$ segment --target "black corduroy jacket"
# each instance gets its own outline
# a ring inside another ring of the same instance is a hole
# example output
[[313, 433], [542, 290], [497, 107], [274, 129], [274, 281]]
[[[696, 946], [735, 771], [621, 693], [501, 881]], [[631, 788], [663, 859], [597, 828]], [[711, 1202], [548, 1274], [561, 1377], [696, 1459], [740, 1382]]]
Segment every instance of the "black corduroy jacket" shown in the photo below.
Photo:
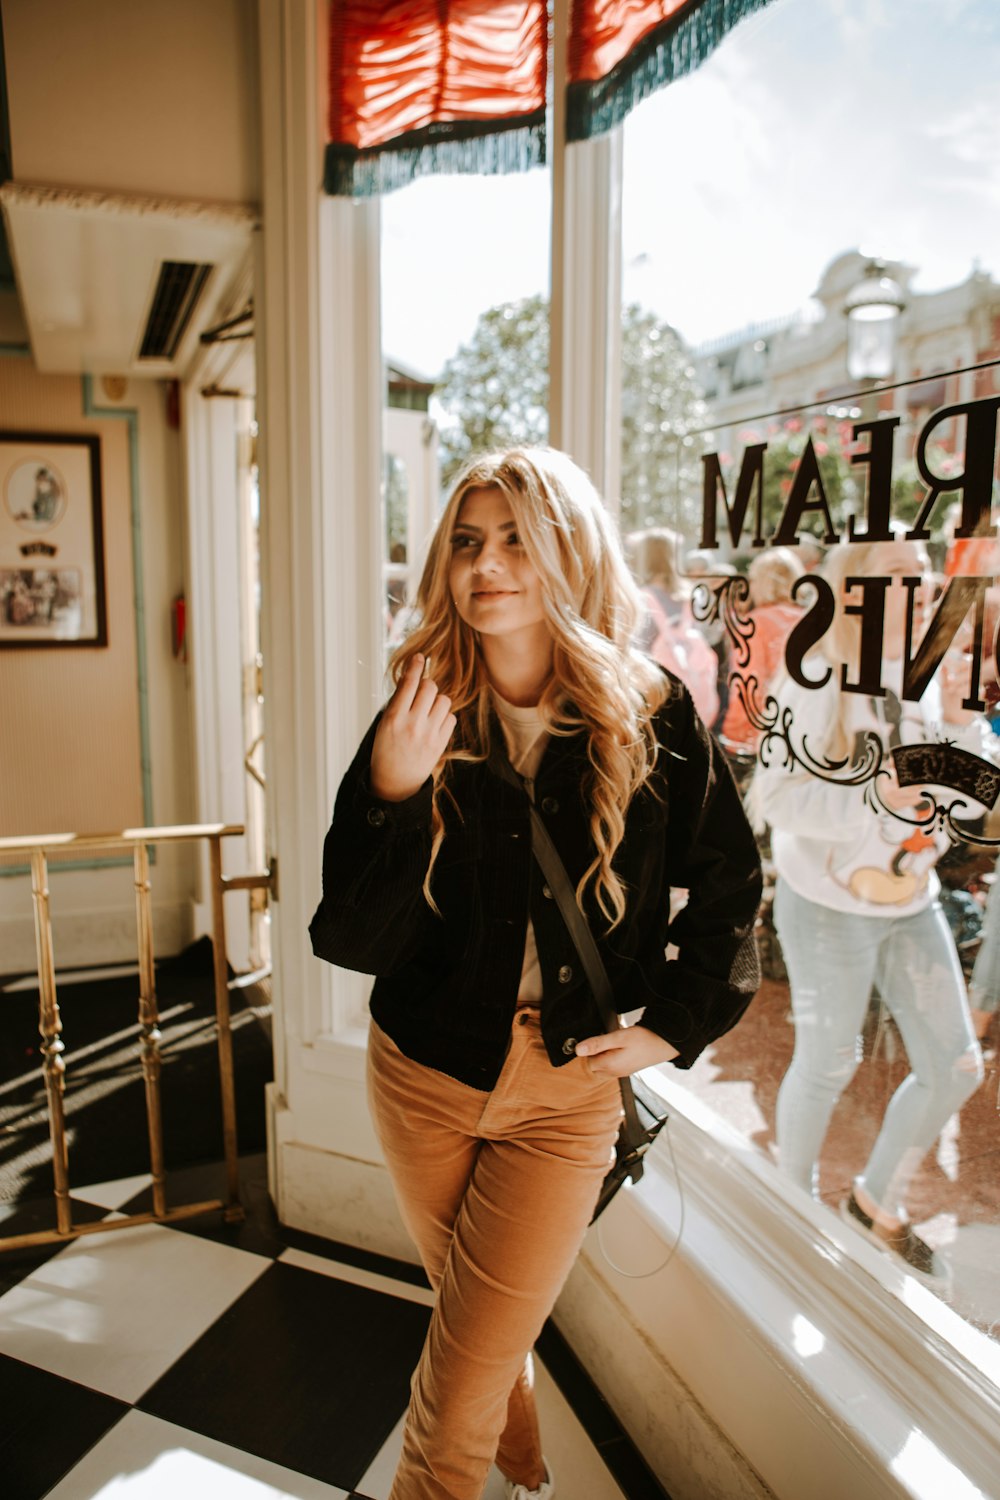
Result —
[[[403, 803], [381, 802], [368, 789], [375, 720], [342, 782], [323, 852], [323, 895], [309, 928], [315, 955], [337, 965], [377, 976], [370, 1001], [373, 1016], [406, 1056], [481, 1090], [495, 1087], [506, 1055], [522, 967], [527, 921], [533, 922], [543, 984], [541, 1032], [554, 1067], [571, 1060], [577, 1041], [603, 1032], [604, 1026], [568, 931], [532, 855], [528, 795], [483, 764], [453, 763], [449, 785], [461, 817], [445, 805], [446, 831], [431, 880], [438, 916], [421, 893], [431, 846], [431, 781]], [[645, 1006], [642, 1022], [678, 1049], [676, 1065], [688, 1068], [706, 1045], [736, 1023], [757, 990], [759, 973], [753, 930], [762, 887], [758, 851], [723, 754], [697, 716], [686, 689], [674, 680], [671, 699], [654, 715], [659, 752], [653, 777], [632, 800], [614, 866], [627, 891], [627, 914], [613, 931], [594, 905], [586, 911], [622, 1014]], [[594, 854], [583, 791], [589, 769], [586, 735], [550, 738], [535, 780], [535, 799], [575, 888]], [[688, 890], [687, 904], [670, 922], [670, 889]]]

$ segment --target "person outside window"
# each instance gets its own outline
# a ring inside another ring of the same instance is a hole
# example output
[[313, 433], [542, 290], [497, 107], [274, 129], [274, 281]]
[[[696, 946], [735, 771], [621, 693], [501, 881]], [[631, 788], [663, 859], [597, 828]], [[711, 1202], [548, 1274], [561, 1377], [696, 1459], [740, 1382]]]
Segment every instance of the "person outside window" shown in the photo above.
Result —
[[[785, 644], [792, 629], [803, 613], [803, 607], [792, 600], [792, 588], [805, 571], [794, 550], [777, 546], [759, 554], [750, 563], [747, 576], [750, 588], [750, 616], [754, 629], [748, 643], [749, 661], [734, 668], [736, 675], [747, 683], [751, 677], [756, 680], [756, 699], [763, 707], [772, 681], [783, 665]], [[749, 755], [755, 750], [761, 733], [750, 723], [736, 684], [731, 675], [729, 697], [719, 736], [725, 747]]]
[[685, 683], [705, 724], [713, 728], [719, 713], [719, 657], [694, 619], [691, 607], [689, 586], [678, 571], [677, 565], [681, 536], [666, 527], [631, 533], [627, 539], [627, 553], [635, 576], [641, 587], [645, 613], [636, 640], [638, 647]]
[[[794, 1057], [778, 1093], [776, 1129], [779, 1163], [807, 1192], [818, 1193], [818, 1161], [832, 1113], [860, 1060], [860, 1036], [874, 984], [898, 1028], [911, 1070], [890, 1099], [874, 1147], [842, 1207], [846, 1216], [878, 1244], [902, 1257], [912, 1271], [941, 1287], [948, 1268], [909, 1224], [905, 1201], [912, 1175], [948, 1120], [980, 1085], [984, 1072], [955, 943], [937, 898], [939, 883], [933, 867], [949, 841], [927, 821], [932, 810], [925, 787], [900, 785], [893, 768], [876, 782], [886, 814], [866, 801], [866, 787], [830, 783], [800, 765], [788, 769], [779, 746], [763, 747], [750, 793], [754, 807], [770, 826], [776, 878], [774, 918], [789, 976], [795, 1031]], [[836, 601], [834, 625], [803, 664], [803, 674], [818, 686], [806, 688], [786, 677], [774, 694], [791, 717], [793, 744], [841, 764], [840, 776], [861, 761], [866, 735], [875, 734], [886, 752], [908, 743], [952, 739], [979, 756], [989, 753], [989, 726], [960, 707], [968, 675], [942, 668], [917, 703], [902, 699], [902, 661], [906, 640], [907, 593], [900, 580], [927, 574], [928, 557], [913, 541], [837, 546], [823, 566]], [[858, 599], [846, 580], [861, 575], [892, 580], [885, 593], [881, 698], [845, 691], [842, 678], [858, 679], [861, 624], [844, 606]], [[915, 590], [915, 645], [924, 601]], [[969, 819], [981, 813], [980, 804], [966, 802]], [[945, 805], [955, 802], [955, 792], [939, 789]]]

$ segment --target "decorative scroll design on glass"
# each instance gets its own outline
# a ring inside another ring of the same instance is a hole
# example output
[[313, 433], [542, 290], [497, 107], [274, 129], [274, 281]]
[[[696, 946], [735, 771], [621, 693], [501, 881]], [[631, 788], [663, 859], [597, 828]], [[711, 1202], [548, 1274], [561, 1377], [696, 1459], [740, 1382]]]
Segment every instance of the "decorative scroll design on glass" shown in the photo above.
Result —
[[[926, 834], [943, 831], [951, 842], [1000, 849], [1000, 839], [975, 832], [968, 824], [981, 816], [970, 802], [992, 810], [1000, 796], [1000, 767], [948, 741], [907, 744], [888, 749], [875, 729], [858, 736], [851, 754], [836, 759], [811, 750], [806, 736], [796, 737], [793, 712], [772, 694], [763, 694], [757, 676], [746, 671], [750, 661], [749, 643], [754, 636], [754, 623], [748, 610], [749, 585], [741, 574], [696, 583], [691, 602], [694, 618], [704, 624], [723, 623], [736, 665], [729, 675], [729, 690], [736, 693], [749, 722], [761, 737], [757, 754], [762, 765], [770, 765], [777, 755], [789, 773], [797, 768], [828, 784], [864, 788], [864, 801], [879, 815], [893, 817], [908, 827]], [[926, 794], [914, 810], [904, 810], [887, 804], [881, 791], [894, 780], [902, 787], [920, 787]], [[951, 801], [939, 800], [942, 787], [958, 794]]]

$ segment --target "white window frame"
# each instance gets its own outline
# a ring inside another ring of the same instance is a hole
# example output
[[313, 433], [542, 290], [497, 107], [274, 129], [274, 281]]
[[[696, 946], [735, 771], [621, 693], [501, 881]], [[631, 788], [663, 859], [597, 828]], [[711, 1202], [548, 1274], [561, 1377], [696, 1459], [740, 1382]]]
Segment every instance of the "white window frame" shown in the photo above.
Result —
[[[674, 1116], [638, 1190], [621, 1196], [590, 1239], [557, 1308], [557, 1319], [677, 1500], [778, 1495], [787, 1500], [892, 1497], [963, 1500], [994, 1490], [1000, 1466], [1000, 1354], [928, 1292], [791, 1185], [669, 1076], [658, 1082]], [[259, 261], [262, 457], [266, 483], [264, 566], [271, 849], [279, 858], [279, 897], [275, 910], [276, 1079], [270, 1119], [272, 1192], [283, 1220], [394, 1253], [391, 1198], [363, 1107], [365, 981], [315, 963], [305, 931], [317, 894], [320, 851], [336, 785], [378, 698], [381, 654], [381, 433], [383, 401], [378, 307], [379, 205], [332, 202], [319, 194], [324, 7], [318, 0], [259, 0], [266, 237]], [[553, 336], [554, 439], [585, 464], [605, 492], [615, 496], [614, 337], [620, 299], [613, 290], [616, 244], [613, 144], [589, 143], [562, 166], [554, 281], [565, 296]], [[641, 1281], [622, 1277], [604, 1261], [597, 1234], [666, 1255], [680, 1224], [670, 1145], [684, 1191], [683, 1235], [665, 1269]], [[585, 257], [596, 244], [599, 270], [590, 276]], [[555, 21], [564, 26], [566, 0], [558, 0]], [[941, 1466], [955, 1483], [941, 1491]]]

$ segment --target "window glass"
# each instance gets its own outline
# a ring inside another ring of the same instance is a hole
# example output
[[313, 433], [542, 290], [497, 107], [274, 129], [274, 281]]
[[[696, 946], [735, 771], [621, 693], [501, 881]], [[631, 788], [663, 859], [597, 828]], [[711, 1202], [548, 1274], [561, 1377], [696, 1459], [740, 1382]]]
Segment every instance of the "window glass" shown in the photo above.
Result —
[[[768, 879], [758, 935], [765, 983], [743, 1021], [681, 1078], [802, 1187], [849, 1217], [985, 1333], [1000, 1336], [996, 1147], [1000, 981], [1000, 892], [993, 896], [1000, 831], [1000, 714], [995, 643], [1000, 609], [996, 432], [1000, 392], [999, 12], [984, 0], [943, 8], [920, 0], [785, 0], [736, 30], [703, 68], [642, 105], [625, 124], [624, 306], [646, 309], [676, 346], [690, 405], [669, 434], [673, 472], [623, 495], [634, 565], [655, 612], [674, 620], [653, 645], [702, 698], [757, 822]], [[698, 629], [716, 659], [695, 671], [679, 627]]]
[[407, 619], [411, 610], [414, 585], [408, 554], [409, 528], [409, 478], [406, 463], [388, 448], [384, 454], [383, 505], [384, 534], [383, 539], [386, 643], [391, 649], [405, 633]]
[[384, 558], [387, 645], [396, 646], [414, 622], [416, 592], [426, 545], [445, 493], [463, 462], [473, 454], [515, 442], [545, 442], [547, 434], [550, 172], [537, 169], [508, 176], [447, 176], [423, 179], [383, 199], [382, 272], [383, 348], [387, 371]]

